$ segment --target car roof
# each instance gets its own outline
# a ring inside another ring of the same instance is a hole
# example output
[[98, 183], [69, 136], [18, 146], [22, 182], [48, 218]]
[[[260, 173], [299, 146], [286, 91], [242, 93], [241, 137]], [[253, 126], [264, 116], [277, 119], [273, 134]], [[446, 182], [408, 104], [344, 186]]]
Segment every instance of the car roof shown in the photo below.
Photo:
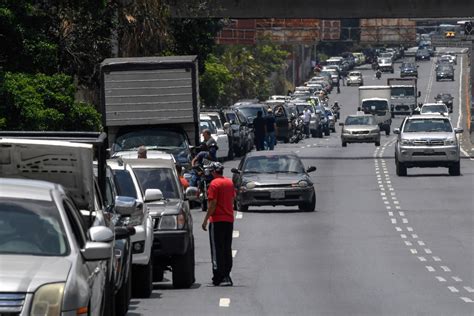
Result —
[[64, 189], [58, 184], [50, 182], [40, 180], [24, 179], [1, 178], [0, 183], [0, 197], [6, 197], [20, 199], [28, 199], [35, 200], [52, 201], [51, 192], [53, 190], [59, 190], [64, 192]]
[[255, 151], [248, 153], [245, 158], [251, 157], [255, 157], [274, 156], [285, 156], [298, 157], [299, 159], [299, 156], [293, 152], [277, 151], [279, 152], [273, 151]]
[[167, 159], [123, 159], [124, 163], [128, 164], [133, 168], [139, 167], [146, 168], [163, 167], [174, 168], [175, 164], [173, 160]]
[[[405, 118], [408, 120], [415, 119], [426, 119], [428, 120], [433, 119], [434, 117], [433, 114], [415, 114], [417, 115], [413, 115]], [[435, 118], [439, 118], [448, 119], [446, 120], [450, 121], [449, 117], [440, 115], [436, 117]]]

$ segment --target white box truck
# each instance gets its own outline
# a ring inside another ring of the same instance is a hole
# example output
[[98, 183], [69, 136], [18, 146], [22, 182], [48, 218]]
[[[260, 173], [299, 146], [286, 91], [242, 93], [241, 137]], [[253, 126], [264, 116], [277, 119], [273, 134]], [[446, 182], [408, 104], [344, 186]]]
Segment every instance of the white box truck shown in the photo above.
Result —
[[359, 88], [359, 106], [362, 111], [367, 114], [373, 114], [381, 130], [385, 131], [386, 135], [390, 135], [391, 121], [391, 111], [390, 106], [391, 90], [390, 86], [363, 86]]
[[199, 94], [197, 56], [167, 56], [160, 57], [113, 58], [104, 60], [101, 65], [101, 108], [103, 124], [108, 136], [109, 144], [112, 154], [125, 151], [136, 152], [138, 148], [143, 145], [147, 147], [148, 151], [154, 150], [162, 151], [173, 154], [177, 163], [182, 164], [185, 168], [190, 166], [190, 146], [199, 145]]

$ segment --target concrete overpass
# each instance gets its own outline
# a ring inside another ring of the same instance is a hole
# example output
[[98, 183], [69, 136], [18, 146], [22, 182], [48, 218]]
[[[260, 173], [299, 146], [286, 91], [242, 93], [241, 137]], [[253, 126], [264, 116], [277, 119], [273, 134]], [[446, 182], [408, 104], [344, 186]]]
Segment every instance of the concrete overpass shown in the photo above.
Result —
[[[430, 18], [463, 17], [474, 12], [474, 1], [466, 0], [348, 0], [277, 0], [215, 0], [209, 2], [214, 9], [211, 15], [215, 17], [244, 18], [311, 18], [330, 19], [353, 18]], [[173, 3], [179, 3], [180, 8], [185, 0], [167, 0], [173, 9]], [[180, 12], [181, 16], [187, 13]], [[195, 0], [187, 0], [191, 2]]]

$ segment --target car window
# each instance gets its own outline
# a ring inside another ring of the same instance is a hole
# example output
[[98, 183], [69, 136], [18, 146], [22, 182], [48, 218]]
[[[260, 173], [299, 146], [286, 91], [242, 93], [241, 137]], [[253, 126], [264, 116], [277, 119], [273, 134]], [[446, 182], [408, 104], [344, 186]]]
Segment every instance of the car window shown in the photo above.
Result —
[[164, 199], [176, 199], [180, 198], [179, 191], [177, 185], [176, 179], [172, 169], [168, 168], [133, 168], [134, 172], [137, 178], [141, 188], [143, 196], [146, 189], [159, 189], [162, 191]]
[[403, 132], [452, 132], [452, 127], [448, 119], [410, 119], [404, 124]]
[[47, 256], [65, 256], [69, 254], [69, 246], [59, 211], [53, 201], [29, 200], [9, 198], [0, 198], [0, 254], [30, 255]]
[[185, 134], [177, 131], [156, 129], [148, 129], [144, 130], [130, 132], [119, 136], [114, 144], [114, 151], [127, 150], [136, 150], [143, 145], [149, 149], [169, 149], [171, 150], [175, 148], [188, 148], [188, 143]]
[[201, 132], [206, 129], [209, 129], [212, 135], [213, 134], [217, 134], [216, 128], [212, 120], [205, 119], [201, 119], [200, 122], [200, 130]]
[[304, 168], [299, 158], [292, 156], [267, 156], [249, 157], [245, 162], [243, 168], [243, 172], [256, 173], [304, 173]]
[[231, 112], [227, 113], [226, 112], [226, 117], [227, 121], [234, 121], [234, 123], [237, 123], [236, 116], [234, 113], [229, 113]]
[[432, 105], [428, 106], [423, 106], [421, 109], [421, 113], [434, 113], [447, 112], [447, 107], [443, 105]]
[[79, 248], [84, 248], [87, 240], [86, 233], [86, 226], [81, 215], [77, 212], [76, 208], [68, 201], [66, 200], [62, 203], [70, 223], [74, 236]]
[[345, 125], [375, 125], [375, 122], [373, 117], [369, 116], [364, 116], [352, 117], [350, 116], [346, 118]]
[[129, 171], [127, 170], [115, 170], [113, 171], [114, 175], [114, 179], [116, 186], [118, 195], [121, 196], [125, 196], [132, 197], [136, 199], [138, 198], [137, 192], [131, 175]]
[[209, 116], [217, 128], [218, 129], [223, 129], [223, 127], [220, 120], [219, 116], [211, 114]]

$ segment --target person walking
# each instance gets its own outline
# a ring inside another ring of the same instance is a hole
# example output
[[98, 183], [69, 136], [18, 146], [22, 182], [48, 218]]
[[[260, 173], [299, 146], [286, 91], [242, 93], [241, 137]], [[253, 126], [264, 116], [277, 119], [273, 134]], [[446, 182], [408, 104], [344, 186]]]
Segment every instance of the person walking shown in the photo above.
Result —
[[276, 125], [276, 121], [271, 108], [268, 108], [267, 112], [266, 123], [266, 139], [267, 145], [269, 150], [274, 150], [274, 147], [276, 143], [276, 130], [277, 126]]
[[310, 128], [311, 112], [308, 106], [306, 106], [303, 112], [303, 117], [304, 131], [308, 139], [310, 136]]
[[213, 178], [208, 189], [208, 209], [202, 224], [202, 230], [207, 231], [209, 221], [209, 232], [213, 275], [212, 282], [214, 286], [232, 286], [233, 282], [230, 276], [233, 262], [232, 255], [232, 239], [234, 216], [233, 211], [233, 207], [235, 195], [235, 189], [232, 180], [223, 176], [224, 166], [219, 162], [213, 162], [210, 166]]
[[264, 117], [263, 119], [263, 113], [260, 109], [257, 113], [257, 117], [253, 119], [253, 125], [255, 140], [256, 150], [259, 151], [264, 150], [264, 145], [266, 134], [265, 135], [266, 125], [266, 121]]

